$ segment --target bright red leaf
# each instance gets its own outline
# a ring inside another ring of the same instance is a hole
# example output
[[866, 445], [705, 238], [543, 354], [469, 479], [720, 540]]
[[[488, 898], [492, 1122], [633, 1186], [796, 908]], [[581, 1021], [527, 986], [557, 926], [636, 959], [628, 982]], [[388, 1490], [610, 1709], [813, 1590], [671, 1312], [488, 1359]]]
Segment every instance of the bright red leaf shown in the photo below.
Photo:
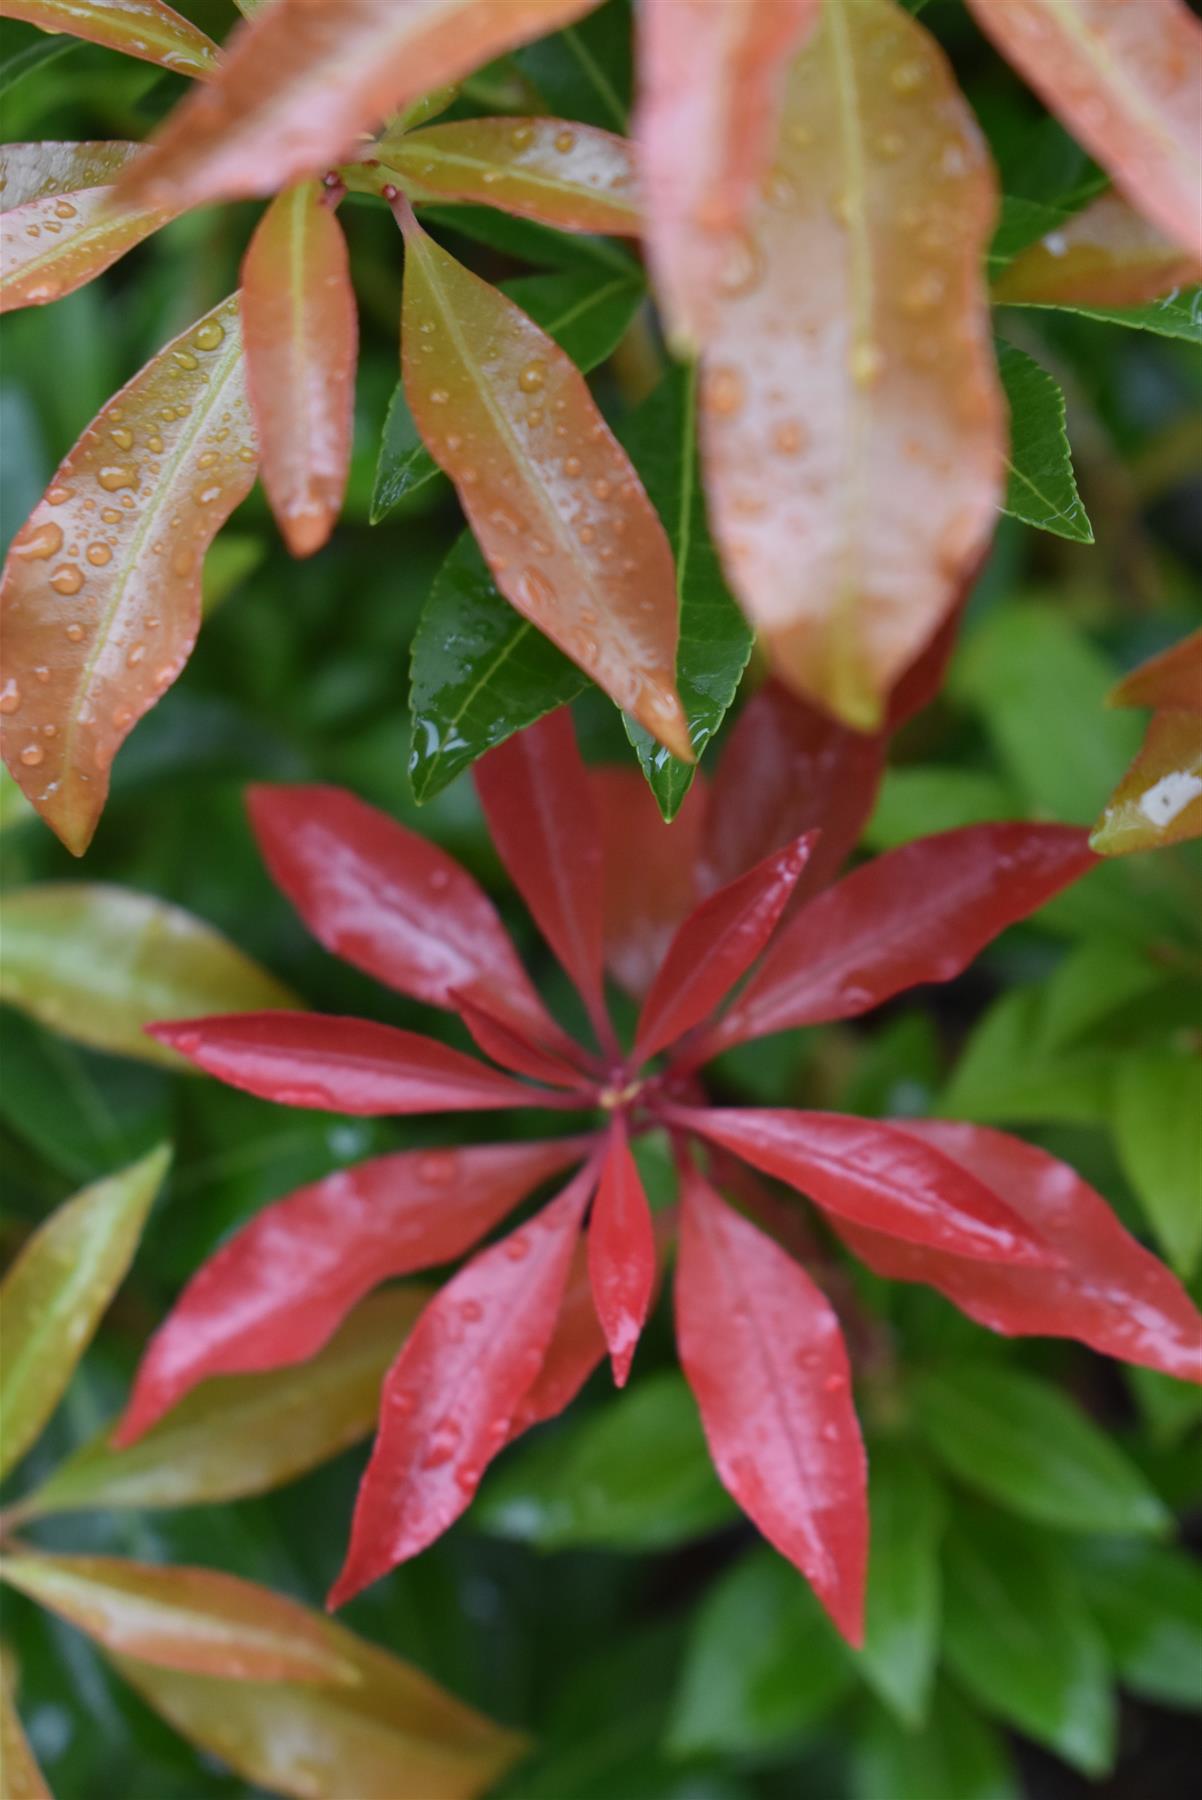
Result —
[[608, 1147], [588, 1228], [589, 1273], [596, 1310], [609, 1348], [616, 1386], [623, 1387], [650, 1305], [656, 1277], [656, 1250], [650, 1210], [638, 1169], [630, 1150], [624, 1122], [617, 1118], [610, 1130]]
[[677, 1337], [681, 1364], [698, 1403], [710, 1452], [722, 1482], [772, 1544], [801, 1570], [842, 1634], [855, 1646], [861, 1644], [868, 1537], [865, 1455], [852, 1401], [849, 1363], [836, 1316], [820, 1290], [780, 1246], [725, 1204], [694, 1171], [684, 1176], [680, 1248], [676, 1280]]
[[536, 1425], [559, 1415], [574, 1398], [606, 1355], [607, 1346], [598, 1316], [591, 1285], [587, 1237], [581, 1236], [577, 1241], [555, 1328], [538, 1375], [515, 1409], [510, 1428], [511, 1441]]
[[253, 236], [241, 272], [241, 302], [249, 392], [259, 435], [262, 479], [280, 529], [294, 556], [308, 556], [326, 542], [341, 507], [350, 461], [357, 349], [357, 318], [345, 240], [322, 186], [308, 181], [281, 194], [265, 212]]
[[476, 1257], [445, 1286], [423, 1313], [384, 1383], [379, 1435], [359, 1492], [347, 1560], [328, 1600], [335, 1607], [439, 1536], [470, 1503], [485, 1468], [507, 1441], [515, 1412], [537, 1376], [554, 1331], [583, 1213], [596, 1181], [596, 1164], [590, 1164], [536, 1217]]
[[603, 847], [603, 926], [605, 965], [614, 980], [637, 998], [647, 992], [677, 926], [701, 897], [698, 870], [698, 852], [707, 812], [705, 783], [698, 773], [670, 827], [665, 824], [642, 772], [631, 766], [610, 766], [591, 769], [589, 775], [599, 809]]
[[485, 1003], [459, 993], [454, 1000], [460, 1016], [477, 1045], [484, 1053], [506, 1069], [552, 1086], [572, 1089], [580, 1095], [582, 1105], [590, 1105], [596, 1093], [597, 1081], [583, 1073], [578, 1065], [589, 1060], [583, 1051], [577, 1051], [574, 1061], [539, 1043], [507, 1020], [499, 1017]]
[[587, 1140], [566, 1140], [402, 1152], [374, 1158], [332, 1174], [269, 1205], [216, 1251], [192, 1278], [146, 1351], [116, 1442], [130, 1445], [200, 1382], [213, 1376], [281, 1368], [304, 1360], [323, 1346], [360, 1298], [384, 1280], [453, 1260], [466, 1252], [527, 1194], [587, 1151]]

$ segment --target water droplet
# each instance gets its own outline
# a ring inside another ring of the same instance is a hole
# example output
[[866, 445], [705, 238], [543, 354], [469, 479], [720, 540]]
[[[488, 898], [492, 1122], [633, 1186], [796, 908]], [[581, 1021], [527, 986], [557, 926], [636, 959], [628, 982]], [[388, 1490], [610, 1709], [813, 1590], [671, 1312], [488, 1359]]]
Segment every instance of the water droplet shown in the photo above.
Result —
[[245, 463], [251, 463], [255, 461], [255, 452], [249, 447], [243, 447], [238, 452], [238, 459]]
[[20, 762], [27, 767], [35, 767], [43, 762], [45, 753], [42, 747], [36, 744], [30, 744], [20, 751]]
[[446, 1187], [454, 1181], [458, 1169], [459, 1159], [456, 1152], [448, 1150], [429, 1151], [420, 1156], [416, 1165], [419, 1179], [432, 1185]]
[[507, 1259], [516, 1262], [524, 1260], [529, 1254], [530, 1250], [530, 1240], [525, 1233], [519, 1231], [504, 1242], [504, 1254]]
[[900, 133], [893, 131], [886, 131], [878, 135], [874, 142], [875, 149], [880, 156], [886, 160], [895, 160], [903, 154], [905, 147], [905, 139]]
[[430, 399], [432, 404], [441, 406], [448, 404], [450, 397], [448, 391], [442, 388], [434, 388], [430, 394]]
[[84, 635], [83, 627], [77, 623], [71, 623], [66, 628], [66, 635], [69, 641], [76, 643], [80, 642]]
[[710, 372], [705, 384], [704, 404], [708, 410], [720, 416], [733, 416], [741, 409], [744, 399], [743, 381], [738, 371], [731, 367], [718, 367]]
[[107, 544], [97, 541], [88, 545], [86, 553], [87, 559], [93, 566], [103, 566], [111, 560], [111, 551]]
[[132, 447], [134, 440], [133, 432], [127, 427], [119, 426], [112, 430], [110, 434], [113, 440], [121, 450], [126, 451]]
[[54, 484], [47, 491], [45, 497], [47, 503], [52, 506], [60, 505], [71, 497], [72, 490], [60, 484]]
[[866, 386], [870, 385], [878, 379], [883, 370], [885, 358], [878, 345], [869, 341], [861, 340], [852, 347], [849, 355], [848, 364], [851, 375], [857, 385]]
[[55, 521], [44, 521], [37, 525], [28, 528], [13, 542], [11, 555], [21, 560], [30, 561], [43, 560], [52, 556], [61, 548], [63, 537], [62, 529]]
[[134, 715], [133, 709], [127, 706], [120, 706], [114, 710], [111, 716], [113, 725], [118, 729], [124, 729], [132, 723]]
[[44, 665], [39, 665], [34, 667], [33, 672], [35, 678], [40, 684], [45, 685], [49, 683], [50, 679], [50, 670], [48, 666]]
[[561, 153], [568, 153], [574, 148], [576, 140], [574, 132], [568, 130], [564, 130], [557, 133], [553, 141], [555, 149]]
[[514, 127], [511, 132], [510, 139], [512, 147], [519, 150], [528, 146], [533, 140], [534, 135], [533, 128], [525, 123]]
[[138, 643], [133, 646], [128, 653], [126, 659], [127, 666], [136, 667], [144, 660], [146, 653], [146, 644]]
[[191, 352], [181, 349], [175, 349], [172, 353], [173, 360], [180, 370], [192, 371], [198, 368], [198, 360]]
[[526, 365], [519, 374], [519, 387], [525, 392], [535, 392], [543, 386], [546, 375], [546, 364], [540, 359], [535, 359]]
[[895, 65], [889, 76], [890, 84], [894, 91], [900, 94], [915, 93], [925, 82], [925, 70], [923, 64], [914, 59]]
[[585, 545], [589, 545], [595, 540], [596, 534], [595, 530], [591, 525], [585, 524], [579, 528], [578, 536], [581, 543]]
[[455, 1483], [466, 1493], [474, 1493], [481, 1479], [482, 1470], [478, 1465], [470, 1464], [463, 1464], [455, 1472]]
[[104, 508], [100, 515], [103, 522], [110, 524], [116, 524], [121, 522], [122, 514], [114, 508]]
[[907, 286], [902, 295], [902, 307], [908, 313], [917, 315], [928, 311], [938, 305], [945, 292], [945, 281], [937, 271], [931, 270], [923, 273]]
[[733, 240], [718, 276], [718, 284], [722, 291], [731, 296], [737, 296], [751, 291], [758, 283], [762, 270], [760, 257], [754, 241], [743, 233]]
[[603, 501], [608, 499], [612, 490], [610, 482], [601, 477], [592, 483], [592, 490], [597, 499]]
[[215, 351], [223, 341], [225, 334], [223, 326], [217, 320], [207, 320], [197, 330], [193, 341], [197, 349], [203, 352]]
[[205, 469], [210, 468], [217, 464], [220, 459], [217, 453], [212, 451], [208, 451], [201, 455], [197, 460], [197, 466], [201, 469]]
[[581, 459], [572, 453], [564, 459], [564, 472], [570, 477], [577, 477], [581, 472], [582, 466]]
[[777, 426], [773, 435], [773, 442], [776, 449], [784, 455], [794, 455], [799, 453], [805, 441], [805, 435], [802, 427], [796, 421], [785, 421]]
[[19, 710], [21, 703], [21, 695], [20, 690], [16, 682], [10, 678], [5, 681], [3, 687], [0, 691], [0, 713], [10, 716]]
[[192, 498], [195, 504], [203, 506], [210, 504], [220, 497], [223, 488], [219, 482], [199, 483], [192, 491]]
[[480, 1302], [474, 1299], [468, 1299], [462, 1302], [459, 1309], [461, 1318], [467, 1323], [479, 1322], [483, 1315], [483, 1308]]
[[60, 595], [69, 596], [75, 594], [82, 588], [84, 580], [83, 572], [74, 564], [66, 564], [59, 568], [51, 578], [50, 584]]
[[136, 471], [128, 465], [110, 465], [102, 468], [96, 477], [99, 483], [107, 492], [135, 486], [137, 481]]
[[63, 198], [56, 203], [54, 210], [57, 217], [63, 220], [71, 219], [77, 216], [76, 208]]
[[459, 434], [453, 433], [447, 435], [446, 446], [449, 451], [453, 453], [457, 451], [462, 447], [463, 439]]

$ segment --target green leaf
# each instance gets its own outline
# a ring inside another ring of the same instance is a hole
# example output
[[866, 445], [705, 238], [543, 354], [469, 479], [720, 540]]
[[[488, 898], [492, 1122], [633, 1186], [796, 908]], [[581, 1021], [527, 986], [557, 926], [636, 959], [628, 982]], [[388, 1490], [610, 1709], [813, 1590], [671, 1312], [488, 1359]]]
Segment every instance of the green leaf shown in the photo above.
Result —
[[996, 276], [1023, 250], [1064, 225], [1071, 215], [1060, 207], [1016, 195], [1005, 194], [1002, 199], [999, 222], [986, 260], [990, 276]]
[[533, 1445], [507, 1465], [485, 1490], [472, 1516], [477, 1525], [496, 1534], [550, 1548], [585, 1545], [625, 1550], [663, 1548], [701, 1536], [737, 1516], [735, 1506], [719, 1485], [709, 1457], [694, 1401], [682, 1377], [671, 1371], [648, 1378], [597, 1413]]
[[1011, 517], [1074, 542], [1093, 543], [1094, 534], [1078, 493], [1067, 435], [1065, 397], [1055, 380], [1038, 363], [1023, 352], [999, 341], [997, 348], [999, 372], [1010, 410], [1011, 430], [1008, 486], [1004, 509]]
[[0, 60], [0, 96], [4, 95], [35, 70], [79, 48], [80, 39], [60, 40], [56, 37], [47, 36]]
[[7, 1472], [34, 1442], [58, 1402], [133, 1257], [147, 1215], [170, 1162], [170, 1149], [164, 1144], [127, 1169], [87, 1187], [53, 1213], [26, 1243], [0, 1289], [0, 1309], [4, 1318], [5, 1352], [0, 1376], [0, 1476]]
[[409, 1286], [380, 1293], [363, 1302], [322, 1350], [301, 1365], [259, 1374], [219, 1377], [192, 1391], [170, 1414], [128, 1450], [110, 1449], [108, 1428], [53, 1472], [46, 1483], [18, 1504], [14, 1515], [24, 1519], [92, 1508], [185, 1506], [234, 1499], [273, 1490], [368, 1434], [376, 1422], [381, 1381], [427, 1297], [427, 1290]]
[[915, 1421], [946, 1470], [973, 1489], [1025, 1518], [1069, 1530], [1148, 1534], [1162, 1533], [1171, 1522], [1167, 1511], [1137, 1469], [1088, 1418], [1051, 1385], [1016, 1368], [992, 1363], [959, 1363], [916, 1377], [908, 1387]]
[[1041, 1044], [1043, 996], [1039, 990], [1020, 988], [1003, 993], [976, 1025], [936, 1109], [941, 1117], [970, 1119], [978, 1123], [1045, 1123], [1100, 1124], [1109, 1116], [1114, 1062], [1112, 1053], [1095, 1049], [1045, 1050]]
[[5, 901], [5, 949], [0, 970], [0, 998], [75, 1041], [103, 1050], [174, 1068], [184, 1067], [182, 1060], [147, 1036], [143, 1026], [157, 1020], [296, 1006], [297, 998], [212, 928], [186, 911], [150, 895], [100, 883], [43, 884], [9, 893]]
[[886, 769], [876, 805], [863, 834], [865, 842], [874, 850], [886, 850], [919, 837], [977, 823], [1012, 818], [1020, 811], [1011, 788], [996, 775], [985, 771], [938, 766], [910, 765]]
[[379, 450], [369, 514], [370, 524], [376, 525], [400, 503], [439, 477], [441, 472], [421, 440], [401, 383], [397, 383], [389, 404]]
[[1074, 1547], [1073, 1562], [1085, 1599], [1103, 1634], [1123, 1686], [1154, 1702], [1198, 1710], [1202, 1709], [1202, 1647], [1198, 1641], [1202, 1621], [1202, 1573], [1195, 1558], [1172, 1548], [1110, 1541]]
[[961, 1516], [947, 1538], [944, 1563], [944, 1654], [950, 1673], [985, 1709], [1052, 1750], [1087, 1775], [1098, 1777], [1111, 1766], [1115, 1740], [1115, 1713], [1105, 1647], [1060, 1552], [1042, 1536], [995, 1515]]
[[1195, 287], [1174, 292], [1144, 305], [1126, 308], [1089, 306], [1065, 302], [1054, 305], [1047, 303], [1007, 301], [1006, 305], [1022, 306], [1025, 310], [1050, 310], [1071, 312], [1083, 318], [1198, 344], [1202, 343], [1202, 288]]
[[471, 534], [466, 531], [457, 541], [436, 577], [413, 639], [410, 696], [412, 719], [409, 772], [415, 799], [428, 802], [483, 753], [560, 705], [568, 702], [589, 685], [585, 675], [502, 597]]
[[625, 275], [627, 279], [639, 280], [639, 264], [632, 253], [612, 239], [585, 233], [567, 233], [491, 208], [455, 204], [421, 206], [421, 222], [427, 227], [436, 227], [440, 238], [443, 232], [458, 233], [508, 256], [545, 268], [581, 271], [591, 270], [595, 281], [600, 269]]
[[1040, 1031], [1042, 1048], [1056, 1051], [1079, 1040], [1115, 1012], [1162, 987], [1168, 978], [1166, 970], [1154, 966], [1140, 950], [1109, 938], [1084, 941], [1068, 953], [1042, 989]]
[[1116, 1145], [1127, 1174], [1137, 1193], [1157, 1241], [1178, 1273], [1189, 1278], [1197, 1268], [1202, 1247], [1202, 1061], [1196, 1056], [1150, 1050], [1130, 1053], [1121, 1059], [1118, 1072], [1115, 1119]]
[[1155, 1446], [1171, 1448], [1178, 1445], [1202, 1418], [1202, 1390], [1196, 1384], [1172, 1377], [1155, 1370], [1132, 1366], [1123, 1369], [1125, 1377], [1132, 1389], [1150, 1439]]
[[927, 1465], [909, 1447], [903, 1449], [876, 1444], [870, 1456], [870, 1508], [871, 1528], [865, 1644], [857, 1665], [864, 1678], [902, 1723], [912, 1729], [922, 1724], [927, 1715], [938, 1649], [941, 1607], [938, 1549], [944, 1521], [943, 1499]]
[[[698, 759], [720, 726], [736, 692], [751, 652], [753, 634], [726, 586], [708, 528], [697, 446], [697, 370], [693, 366], [675, 368], [642, 406], [621, 435], [668, 533], [676, 566], [680, 635], [677, 656], [677, 686], [686, 712], [691, 742]], [[674, 818], [691, 784], [697, 767], [678, 760], [632, 719], [624, 714], [625, 729], [666, 821]]]
[[612, 0], [577, 23], [515, 52], [515, 61], [537, 86], [551, 113], [558, 117], [593, 124], [625, 136], [628, 132], [631, 83], [631, 33], [628, 0]]
[[860, 1722], [851, 1742], [850, 1800], [1022, 1800], [1000, 1736], [951, 1689], [944, 1684], [938, 1689], [928, 1725], [920, 1733], [903, 1729], [879, 1707]]
[[808, 1585], [793, 1567], [764, 1547], [748, 1554], [709, 1589], [694, 1622], [668, 1736], [669, 1747], [678, 1754], [762, 1752], [795, 1738], [828, 1712], [852, 1684], [851, 1661]]

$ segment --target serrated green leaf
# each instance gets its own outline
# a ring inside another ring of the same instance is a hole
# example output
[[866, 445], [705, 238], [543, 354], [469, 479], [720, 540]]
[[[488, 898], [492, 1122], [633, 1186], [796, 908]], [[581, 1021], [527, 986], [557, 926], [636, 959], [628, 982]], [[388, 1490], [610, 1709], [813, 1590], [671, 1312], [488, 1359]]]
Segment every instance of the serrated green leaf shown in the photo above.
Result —
[[[675, 561], [680, 625], [676, 682], [685, 709], [692, 745], [698, 759], [720, 726], [738, 688], [751, 651], [753, 635], [725, 583], [708, 528], [697, 446], [697, 373], [695, 367], [677, 367], [639, 409], [621, 437], [666, 528]], [[697, 767], [678, 760], [632, 719], [624, 715], [625, 729], [666, 821], [674, 818], [691, 784]]]
[[960, 1515], [946, 1541], [944, 1564], [944, 1653], [949, 1672], [986, 1710], [1052, 1750], [1085, 1774], [1098, 1777], [1112, 1765], [1115, 1740], [1115, 1713], [1105, 1647], [1062, 1556], [1041, 1534], [994, 1515]]
[[1156, 1703], [1202, 1710], [1202, 1572], [1195, 1558], [1175, 1549], [1128, 1542], [1097, 1542], [1074, 1548], [1073, 1562], [1084, 1597], [1106, 1640], [1121, 1683], [1130, 1690]]
[[1007, 493], [1003, 510], [1014, 518], [1074, 542], [1093, 543], [1094, 534], [1077, 489], [1066, 428], [1065, 397], [1055, 380], [1033, 358], [1001, 341], [997, 347], [999, 371], [1010, 409], [1011, 431]]
[[941, 1607], [938, 1549], [944, 1521], [942, 1497], [928, 1466], [912, 1451], [876, 1444], [870, 1456], [870, 1503], [871, 1535], [868, 1575], [865, 1644], [857, 1665], [863, 1677], [896, 1716], [913, 1731], [927, 1716], [938, 1648]]
[[34, 1442], [57, 1404], [134, 1255], [143, 1224], [169, 1165], [171, 1149], [162, 1145], [134, 1165], [88, 1187], [55, 1211], [26, 1243], [0, 1289], [0, 1309], [4, 1318], [5, 1353], [0, 1374], [0, 1476], [7, 1472]]
[[950, 1688], [943, 1684], [937, 1691], [928, 1725], [920, 1732], [903, 1729], [879, 1707], [860, 1722], [852, 1740], [850, 1766], [850, 1800], [1021, 1800], [1020, 1790], [1000, 1736]]
[[466, 532], [457, 541], [436, 577], [419, 622], [412, 646], [410, 701], [412, 720], [408, 774], [418, 803], [430, 800], [489, 749], [583, 691], [588, 678], [502, 597], [471, 534]]
[[1202, 342], [1202, 288], [1196, 287], [1172, 293], [1142, 306], [1126, 308], [1089, 306], [1065, 303], [1054, 306], [1046, 303], [1007, 301], [1006, 305], [1022, 306], [1026, 310], [1068, 311], [1084, 318], [1198, 344]]
[[1156, 1239], [1178, 1273], [1187, 1278], [1196, 1270], [1202, 1250], [1202, 1061], [1196, 1056], [1141, 1050], [1124, 1056], [1119, 1064], [1115, 1118], [1116, 1144], [1125, 1169], [1138, 1195]]
[[669, 1747], [679, 1755], [758, 1753], [795, 1738], [827, 1712], [852, 1684], [851, 1661], [806, 1582], [791, 1565], [767, 1549], [756, 1549], [712, 1585], [695, 1619], [668, 1734]]
[[991, 276], [995, 276], [1023, 250], [1063, 225], [1071, 215], [1060, 207], [1016, 195], [1006, 194], [1002, 199], [998, 224], [987, 257], [987, 266]]
[[909, 1390], [914, 1420], [944, 1467], [967, 1486], [1023, 1517], [1068, 1530], [1142, 1534], [1162, 1533], [1171, 1521], [1166, 1509], [1139, 1471], [1088, 1418], [1051, 1385], [1016, 1368], [993, 1363], [951, 1365], [913, 1378]]

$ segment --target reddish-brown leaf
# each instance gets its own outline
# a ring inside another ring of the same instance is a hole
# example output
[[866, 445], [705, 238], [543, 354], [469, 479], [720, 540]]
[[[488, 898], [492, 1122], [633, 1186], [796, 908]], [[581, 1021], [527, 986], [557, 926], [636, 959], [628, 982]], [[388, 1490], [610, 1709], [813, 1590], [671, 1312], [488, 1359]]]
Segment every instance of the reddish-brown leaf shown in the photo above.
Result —
[[143, 1564], [110, 1557], [24, 1551], [0, 1560], [0, 1577], [78, 1627], [107, 1650], [136, 1657], [157, 1666], [230, 1677], [267, 1681], [342, 1682], [353, 1678], [353, 1671], [336, 1655], [325, 1634], [322, 1622], [297, 1604], [250, 1583], [206, 1568]]
[[1126, 707], [1152, 707], [1173, 710], [1202, 712], [1202, 630], [1199, 630], [1135, 669], [1119, 683], [1110, 696], [1110, 705]]
[[616, 1386], [624, 1387], [637, 1343], [650, 1306], [656, 1278], [656, 1249], [649, 1204], [620, 1119], [616, 1119], [610, 1131], [608, 1148], [590, 1218], [588, 1233], [589, 1274], [596, 1309], [610, 1353]]
[[318, 174], [350, 153], [358, 137], [393, 112], [526, 41], [553, 31], [589, 9], [596, 0], [322, 0], [278, 0], [233, 34], [217, 80], [203, 95], [188, 96], [160, 132], [154, 154], [131, 177], [129, 192], [173, 197], [192, 204], [225, 196], [272, 193], [292, 179]]
[[149, 62], [182, 75], [209, 78], [216, 72], [219, 54], [217, 46], [190, 21], [159, 0], [3, 0], [3, 14], [29, 23], [49, 33], [65, 33]]
[[24, 1732], [15, 1706], [15, 1679], [12, 1673], [12, 1659], [4, 1646], [0, 1646], [0, 1770], [3, 1776], [7, 1800], [53, 1800]]
[[684, 1178], [680, 1251], [676, 1280], [677, 1336], [682, 1367], [696, 1397], [713, 1462], [724, 1485], [772, 1544], [804, 1574], [841, 1633], [857, 1647], [862, 1641], [868, 1526], [865, 1455], [852, 1400], [848, 1360], [835, 1313], [818, 1288], [780, 1246], [724, 1203], [695, 1172]]
[[675, 338], [687, 349], [704, 342], [716, 302], [720, 306], [731, 231], [739, 229], [771, 164], [789, 57], [816, 22], [820, 0], [745, 0], [715, 5], [712, 0], [645, 0], [639, 9], [640, 92], [637, 127], [641, 163], [647, 186], [647, 233], [659, 291]]
[[783, 679], [859, 730], [879, 727], [890, 687], [936, 633], [992, 531], [1003, 479], [1004, 413], [996, 376], [982, 260], [996, 206], [986, 147], [938, 46], [893, 0], [832, 0], [791, 70], [776, 162], [747, 228], [731, 243], [724, 292], [707, 340], [702, 435], [713, 524], [731, 586], [762, 635]]
[[399, 210], [406, 237], [402, 355], [405, 393], [426, 446], [454, 482], [476, 537], [506, 598], [675, 755], [693, 761], [685, 717], [674, 683], [678, 626], [675, 576], [668, 537], [634, 469], [598, 411], [582, 375], [562, 350], [516, 304], [457, 263], [419, 228], [406, 203]]
[[1081, 1340], [1103, 1354], [1156, 1369], [1182, 1379], [1202, 1380], [1202, 1320], [1176, 1277], [1124, 1230], [1105, 1201], [1070, 1167], [1032, 1145], [995, 1130], [957, 1121], [896, 1121], [894, 1129], [934, 1148], [987, 1185], [1062, 1259], [1054, 1268], [1021, 1268], [969, 1260], [925, 1246], [904, 1243], [840, 1218], [835, 1226], [854, 1253], [885, 1278], [930, 1283], [979, 1323], [1005, 1335], [1067, 1336]]
[[476, 1257], [442, 1289], [424, 1312], [386, 1380], [381, 1405], [381, 1424], [373, 1454], [359, 1491], [347, 1560], [328, 1600], [335, 1607], [437, 1538], [470, 1503], [486, 1466], [507, 1441], [516, 1410], [538, 1374], [554, 1332], [583, 1212], [597, 1180], [595, 1161], [580, 1172], [558, 1198], [527, 1223]]
[[635, 767], [612, 765], [591, 769], [590, 777], [600, 813], [603, 847], [603, 923], [605, 963], [614, 980], [638, 999], [648, 990], [677, 926], [701, 896], [697, 875], [700, 840], [706, 816], [706, 792], [702, 776], [698, 773], [673, 823], [666, 825], [646, 780]]
[[9, 143], [0, 147], [0, 212], [6, 212], [37, 199], [110, 185], [128, 160], [140, 150], [140, 144], [125, 140], [85, 141], [46, 141]]
[[969, 0], [978, 22], [1073, 134], [1088, 148], [1136, 207], [1197, 258], [1202, 255], [1202, 31], [1185, 0]]
[[1089, 841], [1098, 854], [1110, 856], [1163, 847], [1202, 835], [1202, 713], [1195, 711], [1164, 711], [1153, 716], [1140, 751], [1112, 796]]
[[495, 1014], [487, 1004], [461, 994], [455, 997], [459, 1014], [478, 1047], [489, 1057], [506, 1069], [552, 1086], [571, 1089], [581, 1096], [581, 1105], [591, 1104], [597, 1090], [597, 1082], [576, 1066], [585, 1054], [573, 1060], [538, 1042], [511, 1022]]
[[565, 1096], [523, 1085], [454, 1049], [415, 1033], [366, 1020], [299, 1012], [245, 1013], [148, 1026], [155, 1037], [229, 1085], [285, 1105], [367, 1115], [561, 1105]]
[[85, 851], [104, 805], [113, 757], [132, 726], [176, 679], [193, 646], [200, 620], [200, 582], [202, 559], [214, 535], [254, 482], [257, 450], [246, 395], [237, 301], [231, 298], [215, 308], [161, 351], [104, 408], [60, 466], [46, 494], [12, 544], [0, 589], [4, 633], [0, 717], [5, 761], [28, 798], [74, 854]]
[[643, 227], [631, 146], [625, 139], [599, 128], [551, 118], [484, 118], [437, 125], [403, 137], [382, 151], [377, 178], [406, 188], [414, 200], [444, 200], [482, 203], [562, 229], [637, 236]]
[[30, 201], [0, 215], [0, 313], [57, 300], [87, 284], [171, 218], [171, 210], [163, 208], [114, 211], [112, 186], [75, 190]]
[[993, 285], [995, 302], [1106, 307], [1138, 306], [1202, 278], [1199, 262], [1128, 205], [1118, 193], [1108, 191], [1014, 258]]
[[511, 1441], [539, 1423], [559, 1415], [573, 1400], [595, 1368], [600, 1364], [608, 1351], [592, 1292], [587, 1238], [582, 1236], [577, 1241], [555, 1328], [539, 1372], [514, 1412], [509, 1434]]
[[340, 510], [349, 470], [357, 351], [357, 318], [345, 240], [321, 184], [307, 181], [281, 194], [265, 212], [251, 241], [242, 268], [240, 297], [245, 345], [247, 383], [259, 438], [263, 483], [280, 529], [294, 556], [310, 555], [326, 541]]

